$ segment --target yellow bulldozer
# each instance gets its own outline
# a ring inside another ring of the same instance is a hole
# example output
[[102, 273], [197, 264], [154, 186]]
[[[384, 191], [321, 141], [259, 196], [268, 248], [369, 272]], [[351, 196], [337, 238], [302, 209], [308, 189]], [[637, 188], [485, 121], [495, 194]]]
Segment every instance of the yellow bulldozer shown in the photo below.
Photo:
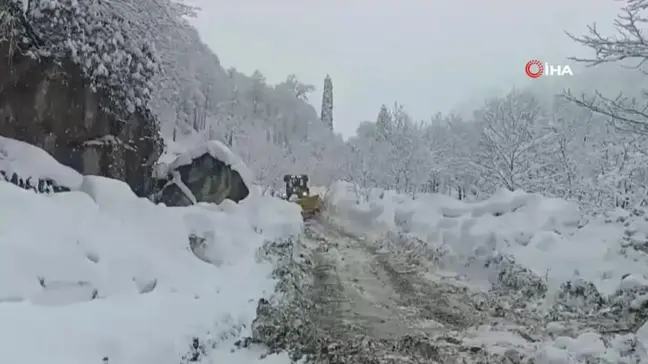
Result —
[[311, 195], [308, 185], [308, 175], [284, 175], [285, 189], [285, 199], [291, 202], [291, 197], [296, 196], [295, 202], [301, 206], [302, 210], [302, 217], [306, 220], [317, 216], [320, 214], [323, 207], [323, 202], [319, 195]]

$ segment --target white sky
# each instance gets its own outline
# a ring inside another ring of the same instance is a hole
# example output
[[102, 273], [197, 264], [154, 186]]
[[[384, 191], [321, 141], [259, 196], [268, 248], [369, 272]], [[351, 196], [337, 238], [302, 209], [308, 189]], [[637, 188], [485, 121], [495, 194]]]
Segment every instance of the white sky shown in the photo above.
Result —
[[524, 64], [531, 59], [557, 64], [566, 64], [563, 58], [587, 52], [564, 35], [564, 29], [580, 35], [592, 21], [601, 23], [601, 29], [611, 30], [610, 25], [622, 3], [611, 0], [549, 0], [541, 1], [519, 0], [332, 0], [324, 1], [302, 0], [196, 0], [203, 9], [195, 24], [204, 40], [219, 57], [224, 67], [232, 67], [249, 74], [258, 68], [272, 84], [280, 81], [293, 72], [302, 82], [314, 84], [318, 89], [310, 98], [319, 113], [323, 79], [328, 72], [334, 83], [334, 127], [345, 136], [353, 135], [359, 123], [366, 120], [374, 120], [382, 103], [390, 104], [397, 100], [417, 119], [426, 119], [438, 111], [446, 112], [469, 100], [478, 100], [492, 90], [506, 90], [515, 84], [530, 82], [524, 74]]

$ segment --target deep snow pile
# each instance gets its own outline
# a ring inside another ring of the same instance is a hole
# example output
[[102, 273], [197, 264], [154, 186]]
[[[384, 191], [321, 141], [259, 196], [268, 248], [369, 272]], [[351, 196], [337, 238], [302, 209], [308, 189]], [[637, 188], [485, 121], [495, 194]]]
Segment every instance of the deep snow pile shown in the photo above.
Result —
[[[112, 363], [129, 364], [178, 364], [206, 357], [219, 363], [257, 363], [260, 354], [249, 351], [232, 351], [234, 341], [250, 334], [250, 325], [256, 315], [257, 299], [274, 291], [275, 280], [271, 278], [272, 264], [258, 260], [258, 251], [265, 241], [284, 239], [300, 233], [302, 223], [298, 207], [280, 200], [254, 194], [239, 204], [225, 202], [220, 205], [199, 204], [191, 207], [171, 208], [155, 205], [148, 200], [137, 198], [126, 184], [111, 179], [75, 175], [53, 161], [40, 158], [50, 172], [65, 173], [80, 182], [74, 191], [54, 194], [38, 194], [0, 180], [0, 351], [0, 361], [8, 363], [61, 364]], [[288, 363], [284, 356], [272, 356], [269, 362]], [[28, 174], [30, 167], [14, 164], [14, 168]]]
[[327, 198], [338, 215], [349, 219], [355, 226], [376, 231], [398, 231], [410, 234], [426, 242], [432, 247], [445, 250], [446, 254], [461, 257], [487, 256], [496, 251], [511, 255], [518, 263], [545, 278], [550, 285], [558, 285], [571, 279], [582, 279], [593, 283], [602, 294], [612, 294], [620, 287], [622, 279], [628, 276], [648, 276], [648, 254], [640, 249], [647, 242], [648, 224], [644, 218], [628, 220], [631, 214], [618, 211], [596, 218], [587, 218], [576, 205], [563, 200], [518, 191], [512, 192], [501, 190], [485, 201], [475, 202], [463, 202], [444, 195], [422, 194], [415, 199], [389, 191], [374, 191], [369, 202], [358, 204], [350, 186], [340, 182], [333, 186]]
[[491, 302], [485, 302], [486, 306], [497, 306], [494, 315], [502, 315], [530, 330], [526, 338], [501, 328], [485, 327], [466, 334], [473, 341], [496, 351], [514, 347], [542, 362], [560, 363], [592, 361], [633, 363], [648, 359], [645, 349], [648, 345], [648, 248], [648, 218], [641, 212], [632, 213], [615, 211], [596, 217], [587, 217], [573, 203], [522, 192], [499, 191], [488, 200], [468, 203], [442, 195], [422, 194], [415, 199], [389, 191], [372, 190], [368, 201], [357, 201], [355, 186], [340, 181], [332, 186], [327, 196], [331, 220], [350, 231], [382, 241], [392, 253], [416, 258], [426, 265], [431, 280], [442, 281], [447, 277], [452, 277], [474, 290], [488, 292]]

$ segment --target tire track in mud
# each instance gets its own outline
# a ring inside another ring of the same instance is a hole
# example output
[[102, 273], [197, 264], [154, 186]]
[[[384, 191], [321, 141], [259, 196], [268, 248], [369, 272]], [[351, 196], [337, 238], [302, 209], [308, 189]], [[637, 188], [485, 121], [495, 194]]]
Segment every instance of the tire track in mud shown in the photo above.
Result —
[[407, 278], [403, 273], [398, 273], [386, 259], [379, 259], [379, 263], [389, 276], [395, 288], [401, 295], [401, 299], [405, 305], [416, 308], [418, 312], [416, 317], [422, 319], [435, 321], [445, 326], [449, 326], [459, 328], [465, 328], [467, 325], [464, 316], [453, 311], [448, 299], [444, 298], [443, 293], [431, 288], [425, 284], [418, 284], [416, 288], [412, 281], [416, 278], [411, 275]]
[[321, 306], [315, 319], [327, 335], [334, 337], [333, 341], [355, 342], [362, 341], [371, 348], [353, 356], [352, 363], [457, 363], [460, 356], [484, 356], [480, 349], [464, 346], [457, 337], [459, 332], [481, 321], [478, 311], [464, 288], [430, 281], [420, 275], [420, 267], [402, 266], [403, 262], [392, 260], [394, 255], [380, 250], [378, 243], [364, 240], [323, 223], [311, 222], [308, 229], [311, 247], [316, 274], [314, 296]]
[[399, 293], [401, 304], [407, 307], [411, 307], [417, 311], [410, 319], [416, 321], [426, 320], [433, 324], [439, 324], [448, 329], [462, 330], [475, 325], [481, 321], [480, 315], [474, 306], [470, 304], [472, 300], [467, 293], [467, 288], [439, 284], [421, 277], [420, 268], [410, 266], [406, 266], [399, 270], [395, 267], [402, 265], [402, 262], [390, 262], [390, 253], [379, 253], [375, 246], [363, 245], [365, 251], [376, 259], [376, 263], [389, 276], [392, 286]]
[[[328, 238], [346, 242], [345, 246], [338, 246], [338, 251], [365, 257], [364, 261], [356, 257], [356, 264], [365, 266], [377, 278], [372, 283], [369, 279], [358, 283], [366, 289], [373, 287], [377, 282], [393, 293], [388, 295], [391, 312], [384, 312], [388, 315], [398, 316], [399, 325], [398, 336], [415, 333], [424, 334], [437, 334], [443, 331], [452, 330], [461, 330], [477, 324], [482, 321], [482, 315], [471, 302], [473, 301], [466, 288], [445, 284], [438, 284], [422, 277], [420, 268], [409, 265], [401, 261], [394, 261], [394, 253], [381, 251], [375, 242], [365, 242], [351, 235], [327, 225], [322, 225], [320, 229], [322, 234], [328, 234]], [[375, 301], [368, 304], [380, 305], [384, 302]], [[344, 267], [338, 267], [340, 274], [344, 274]], [[377, 337], [386, 336], [378, 334]]]
[[[344, 337], [356, 335], [366, 335], [378, 339], [394, 339], [406, 333], [404, 329], [396, 298], [398, 294], [389, 284], [387, 275], [374, 271], [374, 262], [368, 259], [364, 252], [360, 251], [350, 239], [342, 236], [332, 237], [328, 231], [323, 231], [320, 226], [311, 226], [311, 233], [318, 237], [313, 259], [315, 264], [315, 301], [322, 305], [318, 310], [318, 318], [331, 334], [338, 334]], [[327, 235], [325, 239], [322, 235]]]
[[313, 293], [313, 300], [315, 303], [315, 308], [313, 315], [322, 330], [329, 332], [332, 336], [338, 336], [341, 334], [339, 325], [336, 326], [334, 318], [340, 317], [340, 305], [343, 295], [343, 291], [342, 284], [337, 276], [330, 273], [335, 270], [335, 266], [326, 261], [323, 257], [326, 247], [322, 246], [316, 249], [313, 258], [315, 265], [314, 269], [313, 286], [315, 288]]

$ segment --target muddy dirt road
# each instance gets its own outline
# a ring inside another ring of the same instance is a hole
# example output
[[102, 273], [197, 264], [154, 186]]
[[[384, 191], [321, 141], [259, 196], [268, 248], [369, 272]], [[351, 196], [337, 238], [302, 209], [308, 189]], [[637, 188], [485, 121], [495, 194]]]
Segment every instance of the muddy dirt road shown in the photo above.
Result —
[[480, 311], [479, 305], [485, 298], [450, 279], [437, 281], [430, 279], [418, 265], [387, 250], [378, 241], [366, 241], [362, 238], [353, 236], [331, 225], [320, 222], [310, 222], [307, 228], [307, 238], [303, 243], [306, 249], [312, 252], [313, 270], [312, 300], [318, 304], [311, 317], [321, 330], [340, 342], [367, 341], [372, 349], [362, 355], [374, 355], [393, 363], [418, 362], [460, 362], [460, 351], [472, 356], [479, 355], [480, 348], [464, 345], [458, 337], [469, 329], [487, 321], [488, 313]]
[[[389, 233], [366, 238], [328, 220], [308, 221], [302, 238], [278, 244], [272, 242], [265, 255], [279, 257], [274, 274], [279, 280], [274, 297], [260, 301], [251, 342], [263, 344], [270, 348], [270, 353], [289, 352], [295, 363], [310, 364], [432, 364], [505, 363], [509, 364], [616, 363], [637, 364], [644, 353], [635, 338], [615, 335], [631, 333], [628, 322], [642, 318], [614, 307], [583, 311], [580, 306], [568, 307], [567, 303], [584, 301], [586, 290], [561, 286], [558, 296], [549, 296], [541, 278], [505, 256], [469, 257], [459, 265], [450, 257], [429, 248], [428, 244], [409, 236]], [[590, 352], [568, 354], [563, 343], [583, 333], [602, 333], [600, 346], [625, 345], [614, 361], [610, 361], [607, 349], [594, 354]], [[478, 265], [483, 278], [457, 273], [469, 265]], [[479, 281], [488, 282], [485, 287]]]

